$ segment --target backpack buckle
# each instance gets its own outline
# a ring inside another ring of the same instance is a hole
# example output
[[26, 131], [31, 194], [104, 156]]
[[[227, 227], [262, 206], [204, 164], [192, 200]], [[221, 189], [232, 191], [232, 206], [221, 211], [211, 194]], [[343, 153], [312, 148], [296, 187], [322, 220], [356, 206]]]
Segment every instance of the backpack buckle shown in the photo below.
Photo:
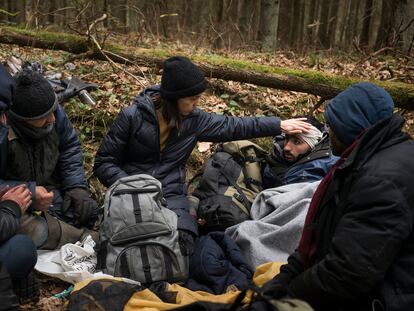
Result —
[[247, 185], [253, 185], [251, 184], [258, 186], [262, 186], [262, 183], [261, 182], [257, 180], [252, 178], [253, 177], [246, 177], [248, 178], [244, 178], [246, 179], [244, 180]]
[[257, 157], [253, 156], [249, 156], [245, 157], [245, 162], [252, 162], [250, 163], [254, 162], [258, 162], [258, 161]]
[[244, 199], [243, 196], [238, 193], [235, 193], [233, 196], [235, 199], [242, 203], [244, 203]]

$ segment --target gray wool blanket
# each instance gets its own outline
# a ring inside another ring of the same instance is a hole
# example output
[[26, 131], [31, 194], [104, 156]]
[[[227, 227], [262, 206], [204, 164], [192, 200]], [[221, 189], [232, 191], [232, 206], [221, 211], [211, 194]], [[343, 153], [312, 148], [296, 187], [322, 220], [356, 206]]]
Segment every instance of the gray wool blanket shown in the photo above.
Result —
[[313, 194], [319, 184], [319, 181], [311, 183], [298, 183], [265, 190], [258, 195], [253, 203], [251, 210], [251, 217], [252, 219], [226, 229], [225, 233], [235, 240], [252, 269], [263, 263], [274, 261], [286, 261], [289, 255], [297, 248], [301, 235], [308, 208]]

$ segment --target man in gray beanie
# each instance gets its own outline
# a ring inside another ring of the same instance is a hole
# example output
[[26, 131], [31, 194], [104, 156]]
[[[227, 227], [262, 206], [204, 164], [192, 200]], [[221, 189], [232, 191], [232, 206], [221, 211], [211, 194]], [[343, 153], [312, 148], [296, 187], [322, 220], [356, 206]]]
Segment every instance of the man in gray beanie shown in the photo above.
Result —
[[318, 181], [323, 178], [338, 159], [338, 157], [334, 156], [329, 145], [328, 136], [325, 130], [325, 126], [312, 116], [307, 116], [305, 122], [309, 123], [312, 127], [306, 132], [296, 134], [275, 136], [273, 139], [273, 149], [262, 174], [264, 188], [272, 188], [287, 184]]
[[280, 297], [286, 295], [307, 301], [317, 310], [410, 310], [414, 304], [414, 295], [412, 290], [414, 282], [414, 190], [414, 143], [409, 135], [401, 130], [405, 120], [399, 115], [393, 113], [393, 100], [385, 90], [371, 83], [359, 83], [351, 86], [331, 100], [326, 107], [325, 118], [330, 127], [330, 141], [333, 152], [341, 157], [321, 182], [312, 199], [308, 212], [298, 250], [288, 258], [288, 264], [281, 267], [281, 273], [264, 286], [264, 292], [274, 297]]
[[66, 243], [73, 243], [89, 234], [96, 238], [97, 234], [85, 228], [92, 228], [98, 216], [99, 209], [95, 201], [90, 197], [83, 167], [82, 153], [79, 139], [63, 108], [58, 103], [57, 98], [52, 88], [46, 79], [38, 73], [30, 71], [23, 71], [15, 79], [15, 88], [14, 97], [4, 113], [0, 127], [0, 189], [6, 186], [25, 185], [32, 195], [32, 203], [27, 210], [21, 217], [19, 233], [26, 234], [32, 238], [38, 248], [49, 249], [54, 249]]

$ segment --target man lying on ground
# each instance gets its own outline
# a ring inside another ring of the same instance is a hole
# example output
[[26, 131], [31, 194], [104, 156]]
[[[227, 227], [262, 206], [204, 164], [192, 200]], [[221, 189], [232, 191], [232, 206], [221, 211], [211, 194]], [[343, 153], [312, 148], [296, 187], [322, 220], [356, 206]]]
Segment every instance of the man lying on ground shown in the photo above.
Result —
[[307, 132], [296, 134], [279, 135], [274, 138], [274, 148], [268, 163], [263, 170], [263, 185], [264, 189], [277, 187], [286, 184], [290, 184], [300, 182], [311, 182], [321, 180], [326, 174], [332, 166], [339, 158], [333, 155], [330, 148], [328, 140], [328, 136], [325, 131], [324, 126], [313, 117], [308, 117], [306, 122], [312, 125], [311, 129]]

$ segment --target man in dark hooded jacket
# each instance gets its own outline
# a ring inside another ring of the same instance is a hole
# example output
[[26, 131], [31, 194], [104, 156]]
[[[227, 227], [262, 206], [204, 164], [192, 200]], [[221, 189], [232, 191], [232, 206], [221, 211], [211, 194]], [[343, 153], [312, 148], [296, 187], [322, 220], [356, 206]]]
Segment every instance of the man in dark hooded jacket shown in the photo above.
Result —
[[[0, 187], [0, 299], [1, 305], [0, 309], [14, 310], [18, 310], [18, 301], [15, 293], [17, 293], [20, 299], [29, 299], [34, 298], [39, 294], [34, 276], [33, 269], [37, 259], [36, 247], [31, 238], [25, 235], [17, 234], [20, 226], [20, 220], [21, 216], [27, 209], [32, 202], [30, 190], [24, 185], [12, 187]], [[4, 67], [0, 65], [0, 111], [6, 110], [10, 107], [15, 91], [15, 85], [13, 80]], [[0, 123], [5, 123], [5, 116], [0, 113]]]
[[371, 83], [360, 83], [351, 86], [329, 102], [326, 108], [325, 117], [330, 127], [330, 140], [333, 153], [342, 156], [321, 183], [314, 195], [306, 218], [304, 230], [297, 251], [289, 257], [288, 264], [281, 267], [281, 273], [264, 286], [264, 292], [275, 297], [287, 295], [307, 301], [317, 310], [391, 310], [411, 310], [414, 305], [414, 235], [413, 231], [414, 215], [414, 143], [407, 133], [402, 132], [403, 118], [397, 114], [393, 114], [393, 102], [389, 94], [383, 89]]
[[32, 195], [32, 205], [21, 215], [19, 233], [29, 235], [37, 246], [47, 249], [54, 249], [66, 243], [73, 243], [89, 234], [97, 237], [94, 232], [84, 229], [92, 226], [97, 217], [98, 209], [97, 204], [89, 196], [83, 165], [81, 148], [79, 139], [72, 125], [62, 107], [58, 104], [56, 96], [48, 81], [38, 73], [30, 71], [22, 71], [14, 80], [1, 66], [0, 79], [0, 189], [6, 186], [14, 186], [24, 184], [30, 191]]

